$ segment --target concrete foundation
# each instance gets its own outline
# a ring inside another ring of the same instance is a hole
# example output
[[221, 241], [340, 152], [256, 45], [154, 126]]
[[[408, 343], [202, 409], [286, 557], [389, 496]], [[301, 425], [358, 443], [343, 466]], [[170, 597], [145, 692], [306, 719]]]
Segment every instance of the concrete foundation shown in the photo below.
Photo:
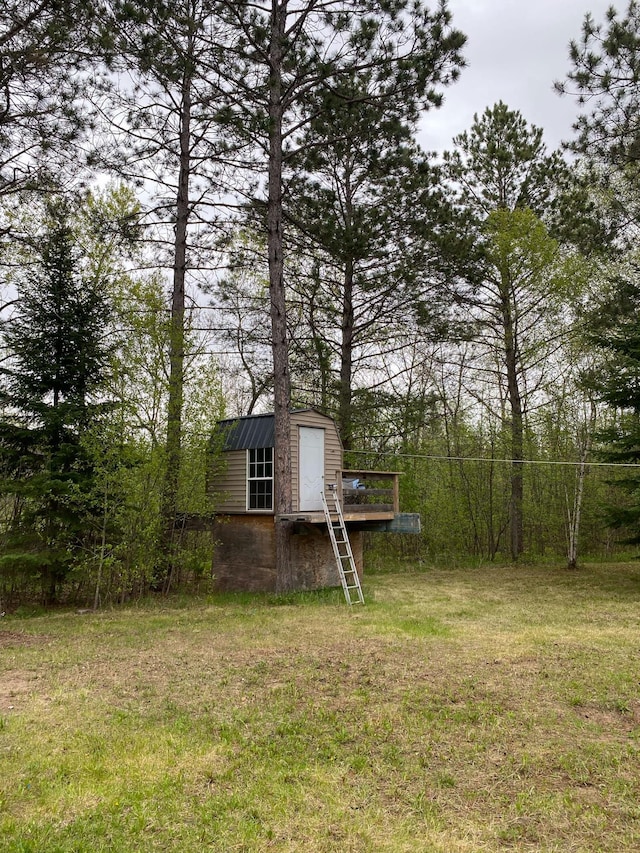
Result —
[[[252, 591], [263, 591], [272, 592], [276, 590], [275, 555], [275, 521], [272, 515], [229, 515], [216, 518], [214, 525], [215, 546], [213, 564], [216, 587], [221, 590]], [[291, 556], [298, 590], [309, 590], [340, 586], [340, 579], [326, 526], [301, 523], [294, 525]], [[349, 537], [359, 575], [362, 576], [363, 560], [362, 532], [349, 530]]]

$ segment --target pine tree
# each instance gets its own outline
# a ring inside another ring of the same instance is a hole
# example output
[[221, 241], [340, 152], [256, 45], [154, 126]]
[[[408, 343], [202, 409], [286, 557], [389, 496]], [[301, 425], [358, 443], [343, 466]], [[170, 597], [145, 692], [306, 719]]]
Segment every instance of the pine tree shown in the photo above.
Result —
[[357, 393], [358, 374], [366, 375], [395, 350], [411, 324], [412, 306], [430, 301], [433, 310], [438, 300], [438, 269], [441, 256], [436, 246], [447, 206], [438, 189], [440, 176], [430, 159], [412, 141], [416, 103], [408, 96], [371, 104], [368, 73], [363, 73], [342, 84], [343, 103], [332, 93], [322, 93], [317, 100], [317, 119], [311, 122], [296, 162], [300, 172], [289, 182], [287, 204], [289, 239], [299, 266], [290, 265], [288, 278], [304, 324], [292, 336], [294, 351], [302, 365], [315, 365], [318, 381], [307, 380], [308, 385], [322, 391], [322, 405], [336, 415], [344, 448], [350, 449], [358, 418], [367, 424], [372, 412], [364, 407], [365, 395]]
[[[271, 2], [240, 3], [235, 0], [221, 0], [225, 15], [238, 34], [231, 53], [236, 65], [226, 67], [227, 85], [234, 95], [229, 112], [239, 138], [247, 141], [249, 151], [254, 151], [265, 191], [261, 200], [267, 247], [274, 388], [275, 444], [274, 472], [275, 476], [274, 509], [277, 516], [286, 517], [292, 510], [290, 427], [291, 388], [287, 315], [285, 248], [286, 216], [285, 201], [290, 162], [304, 129], [315, 114], [315, 93], [333, 90], [339, 100], [350, 101], [340, 93], [343, 81], [368, 70], [371, 83], [369, 99], [372, 104], [383, 104], [387, 98], [401, 99], [403, 93], [419, 108], [432, 94], [433, 85], [444, 81], [461, 63], [460, 53], [465, 36], [450, 27], [450, 15], [443, 1], [432, 14], [420, 1], [334, 0], [321, 4], [308, 0], [275, 0]], [[294, 579], [290, 559], [291, 524], [284, 519], [276, 525], [277, 589], [284, 591], [290, 589]]]
[[575, 136], [567, 146], [579, 155], [588, 168], [588, 178], [598, 191], [600, 220], [605, 222], [602, 236], [636, 239], [640, 219], [640, 4], [635, 0], [630, 0], [625, 13], [620, 13], [612, 6], [607, 10], [605, 22], [598, 24], [590, 13], [585, 16], [581, 37], [570, 42], [569, 55], [572, 67], [565, 80], [555, 83], [556, 90], [563, 95], [574, 95], [582, 111], [574, 125]]
[[0, 565], [7, 571], [27, 568], [42, 580], [44, 600], [54, 601], [59, 583], [64, 579], [83, 534], [86, 513], [92, 511], [86, 500], [92, 481], [91, 465], [82, 447], [81, 436], [105, 404], [96, 401], [105, 374], [109, 351], [104, 332], [110, 318], [103, 280], [83, 275], [82, 260], [76, 245], [68, 204], [58, 200], [48, 204], [47, 219], [38, 244], [32, 247], [32, 266], [25, 267], [17, 278], [18, 306], [5, 331], [5, 342], [11, 359], [2, 367], [2, 395], [5, 408], [0, 428], [0, 439], [4, 460], [0, 493], [13, 504], [14, 512], [5, 532]]
[[[613, 416], [608, 426], [597, 434], [598, 452], [601, 459], [615, 464], [640, 465], [640, 320], [640, 288], [636, 282], [637, 265], [632, 265], [628, 273], [614, 276], [600, 301], [587, 317], [587, 324], [590, 329], [590, 341], [599, 357], [594, 368], [585, 378], [585, 383], [593, 393], [611, 409]], [[611, 527], [625, 529], [629, 542], [640, 543], [640, 475], [632, 468], [628, 468], [622, 476], [614, 478], [613, 483], [625, 496], [622, 500], [607, 507], [607, 517]]]
[[[600, 434], [602, 457], [613, 463], [640, 463], [640, 327], [638, 320], [640, 297], [637, 282], [637, 253], [632, 247], [636, 243], [640, 219], [640, 3], [630, 0], [622, 14], [612, 6], [607, 10], [604, 22], [598, 24], [590, 13], [585, 16], [581, 37], [570, 43], [571, 68], [566, 81], [555, 84], [559, 93], [576, 95], [583, 110], [574, 127], [575, 135], [569, 146], [590, 166], [590, 174], [605, 205], [604, 213], [612, 222], [612, 231], [619, 240], [608, 245], [610, 249], [626, 244], [631, 250], [628, 259], [630, 273], [613, 277], [609, 282], [609, 293], [602, 298], [590, 318], [592, 341], [598, 345], [601, 356], [599, 367], [591, 383], [601, 398], [616, 414], [615, 423]], [[615, 526], [636, 530], [631, 541], [640, 542], [640, 478], [631, 470], [617, 482], [628, 494], [623, 504], [609, 509], [610, 522]]]
[[569, 48], [570, 59], [573, 67], [565, 82], [556, 83], [556, 89], [562, 94], [576, 94], [581, 106], [587, 108], [575, 123], [576, 137], [570, 145], [574, 150], [604, 164], [611, 164], [620, 170], [640, 160], [640, 122], [638, 117], [640, 105], [640, 4], [634, 0], [629, 1], [625, 15], [621, 15], [612, 5], [606, 12], [606, 24], [598, 24], [589, 12], [584, 18], [581, 39], [572, 41]]
[[521, 114], [500, 102], [475, 119], [472, 128], [454, 139], [455, 149], [445, 155], [446, 168], [454, 189], [454, 199], [467, 214], [469, 230], [477, 235], [473, 253], [460, 260], [461, 275], [455, 291], [455, 299], [469, 311], [476, 324], [478, 340], [483, 342], [489, 368], [495, 378], [496, 392], [507, 405], [502, 418], [510, 433], [511, 482], [509, 508], [509, 525], [512, 559], [517, 560], [523, 550], [524, 442], [526, 413], [531, 393], [527, 379], [532, 365], [548, 361], [541, 354], [552, 347], [542, 345], [542, 341], [557, 342], [557, 330], [549, 330], [545, 316], [561, 317], [554, 294], [559, 294], [559, 281], [565, 281], [558, 244], [551, 237], [541, 219], [552, 210], [561, 193], [568, 171], [560, 153], [547, 153], [541, 129], [528, 124]]
[[0, 199], [32, 187], [54, 172], [59, 180], [72, 160], [73, 145], [83, 124], [81, 93], [81, 75], [75, 73], [87, 57], [86, 45], [87, 31], [93, 6], [85, 0], [5, 0], [0, 10]]
[[[171, 271], [170, 334], [168, 341], [169, 381], [165, 448], [166, 462], [162, 520], [162, 557], [157, 568], [157, 587], [167, 590], [172, 582], [173, 556], [180, 535], [176, 520], [182, 449], [183, 414], [189, 291], [196, 269], [211, 268], [217, 240], [224, 227], [219, 217], [222, 192], [230, 202], [222, 162], [232, 157], [227, 138], [221, 133], [227, 101], [220, 82], [220, 66], [230, 54], [229, 28], [220, 14], [220, 4], [214, 0], [108, 0], [100, 11], [100, 51], [110, 71], [103, 79], [98, 101], [100, 113], [107, 103], [108, 126], [104, 132], [111, 142], [107, 146], [102, 137], [93, 157], [120, 176], [145, 185], [151, 202], [144, 221], [152, 227], [158, 250], [153, 261]], [[130, 84], [120, 88], [115, 86], [113, 72], [126, 72]]]

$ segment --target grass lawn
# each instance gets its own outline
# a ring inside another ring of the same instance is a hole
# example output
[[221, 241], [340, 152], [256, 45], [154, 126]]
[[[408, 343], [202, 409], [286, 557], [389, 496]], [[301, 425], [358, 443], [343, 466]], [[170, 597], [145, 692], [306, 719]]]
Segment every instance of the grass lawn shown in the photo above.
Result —
[[338, 591], [292, 596], [283, 603], [260, 595], [167, 601], [95, 614], [62, 613], [0, 620], [0, 850], [39, 853], [157, 851], [441, 851], [640, 851], [640, 564], [590, 566], [574, 573], [548, 567], [494, 568], [370, 576], [364, 585], [367, 607], [348, 609]]

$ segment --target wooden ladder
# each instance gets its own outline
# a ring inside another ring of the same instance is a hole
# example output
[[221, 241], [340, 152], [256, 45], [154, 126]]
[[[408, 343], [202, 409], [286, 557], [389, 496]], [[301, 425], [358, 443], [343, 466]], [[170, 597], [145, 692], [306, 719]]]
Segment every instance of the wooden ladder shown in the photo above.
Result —
[[[328, 494], [322, 491], [322, 502], [328, 530], [341, 582], [346, 600], [349, 605], [358, 604], [364, 604], [364, 598], [351, 547], [338, 495], [336, 484], [328, 484]], [[333, 507], [328, 506], [330, 500]]]

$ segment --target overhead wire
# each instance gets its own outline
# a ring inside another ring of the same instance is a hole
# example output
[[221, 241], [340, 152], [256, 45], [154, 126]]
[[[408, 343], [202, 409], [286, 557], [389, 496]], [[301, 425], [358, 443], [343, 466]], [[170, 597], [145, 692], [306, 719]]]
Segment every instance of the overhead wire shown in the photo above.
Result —
[[520, 464], [581, 467], [579, 466], [593, 467], [626, 468], [636, 469], [640, 467], [640, 463], [629, 463], [582, 461], [542, 460], [533, 460], [529, 459], [515, 460], [508, 458], [450, 456], [423, 454], [412, 454], [380, 450], [362, 451], [348, 450], [349, 455], [360, 455], [375, 456], [398, 457], [410, 459], [420, 459], [438, 461], [484, 462], [491, 463]]

